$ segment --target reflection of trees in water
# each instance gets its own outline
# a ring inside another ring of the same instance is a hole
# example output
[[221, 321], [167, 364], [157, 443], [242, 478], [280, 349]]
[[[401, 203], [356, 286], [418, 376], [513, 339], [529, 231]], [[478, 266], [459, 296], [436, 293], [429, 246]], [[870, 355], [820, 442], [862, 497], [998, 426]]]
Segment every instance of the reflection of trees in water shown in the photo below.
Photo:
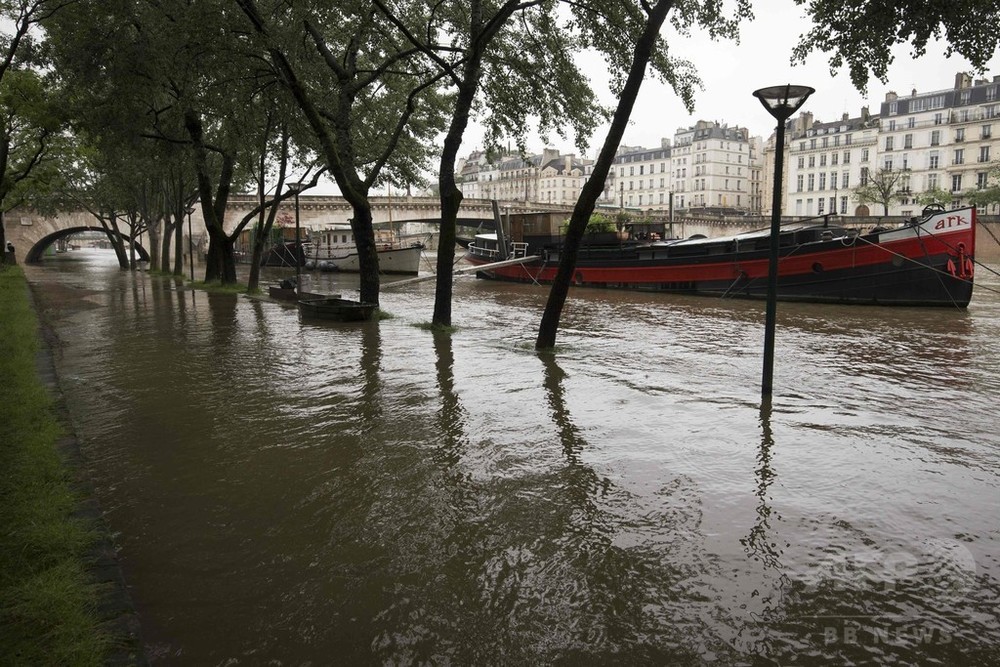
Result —
[[694, 580], [705, 576], [706, 565], [684, 553], [696, 547], [699, 517], [698, 498], [683, 477], [666, 482], [652, 499], [638, 498], [600, 475], [584, 458], [590, 446], [567, 408], [564, 381], [567, 375], [552, 356], [542, 356], [546, 401], [561, 444], [563, 462], [536, 476], [524, 477], [505, 496], [506, 545], [492, 553], [481, 576], [484, 598], [505, 630], [501, 645], [523, 659], [541, 661], [599, 661], [664, 663], [694, 660], [704, 651], [705, 624], [696, 609]]
[[381, 331], [378, 321], [373, 321], [361, 325], [360, 388], [358, 404], [359, 427], [358, 431], [359, 435], [363, 440], [378, 428], [382, 415], [382, 409], [380, 397], [382, 386], [380, 375], [382, 356]]
[[[375, 661], [399, 663], [524, 664], [566, 661], [671, 663], [696, 660], [705, 650], [712, 595], [704, 596], [710, 565], [698, 558], [699, 496], [685, 477], [668, 481], [652, 498], [636, 497], [615, 485], [585, 462], [589, 445], [567, 408], [563, 370], [549, 358], [541, 369], [546, 406], [555, 431], [547, 438], [542, 414], [534, 453], [498, 433], [469, 430], [469, 414], [456, 387], [451, 334], [434, 333], [438, 403], [424, 412], [433, 418], [433, 437], [420, 443], [419, 425], [398, 426], [415, 432], [394, 447], [421, 447], [420, 457], [390, 479], [380, 476], [369, 510], [365, 534], [382, 560], [373, 560], [369, 583], [389, 588], [373, 621]], [[519, 423], [533, 423], [539, 416], [533, 403], [517, 416]], [[379, 456], [383, 465], [396, 465], [385, 451]]]

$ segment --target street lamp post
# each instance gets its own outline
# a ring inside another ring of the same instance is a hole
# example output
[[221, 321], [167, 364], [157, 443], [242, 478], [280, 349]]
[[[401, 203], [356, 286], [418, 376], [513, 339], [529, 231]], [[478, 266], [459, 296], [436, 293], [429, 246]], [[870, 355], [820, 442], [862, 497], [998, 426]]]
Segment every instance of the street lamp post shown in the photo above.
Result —
[[299, 193], [305, 188], [305, 184], [300, 182], [289, 183], [288, 187], [294, 194], [295, 220], [295, 256], [296, 278], [296, 293], [301, 293], [301, 251], [300, 232]]
[[790, 116], [803, 105], [806, 100], [816, 89], [806, 86], [794, 86], [790, 84], [759, 89], [753, 92], [768, 112], [777, 120], [774, 180], [770, 237], [770, 248], [766, 303], [764, 354], [762, 378], [762, 400], [769, 400], [773, 393], [773, 369], [775, 337], [777, 286], [780, 233], [782, 178], [783, 170], [785, 123]]
[[196, 210], [192, 207], [186, 209], [188, 228], [189, 261], [190, 271], [190, 278], [193, 283], [194, 280], [194, 272], [193, 249], [193, 242], [191, 220], [192, 213]]

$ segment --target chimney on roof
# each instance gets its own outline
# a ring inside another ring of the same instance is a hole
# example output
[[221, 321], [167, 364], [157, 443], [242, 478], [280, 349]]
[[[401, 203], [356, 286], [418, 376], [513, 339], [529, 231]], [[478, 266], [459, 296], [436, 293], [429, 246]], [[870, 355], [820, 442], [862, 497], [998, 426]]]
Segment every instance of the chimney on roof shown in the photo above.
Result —
[[671, 147], [671, 139], [669, 138], [661, 138], [661, 148], [662, 148], [666, 149]]
[[962, 89], [970, 87], [972, 82], [971, 76], [965, 72], [960, 72], [956, 74], [955, 81], [955, 89]]
[[917, 89], [915, 88], [914, 87], [911, 91], [911, 97], [916, 97], [917, 95]]
[[571, 172], [572, 170], [573, 155], [569, 154], [564, 156], [564, 169], [567, 174]]
[[846, 112], [845, 111], [842, 115], [842, 122], [845, 122], [849, 120], [849, 114]]
[[894, 91], [890, 91], [886, 93], [885, 100], [887, 102], [892, 102], [897, 100], [898, 96], [896, 92]]

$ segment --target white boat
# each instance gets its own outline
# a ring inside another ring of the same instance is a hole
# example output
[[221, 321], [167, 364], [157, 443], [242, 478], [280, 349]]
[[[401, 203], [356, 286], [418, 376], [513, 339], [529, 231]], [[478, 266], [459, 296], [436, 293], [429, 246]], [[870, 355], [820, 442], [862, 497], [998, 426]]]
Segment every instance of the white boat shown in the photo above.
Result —
[[[349, 225], [336, 225], [320, 230], [311, 230], [309, 241], [303, 245], [306, 261], [306, 267], [327, 271], [360, 272], [360, 264], [352, 230]], [[392, 230], [377, 229], [375, 233], [380, 273], [407, 274], [418, 274], [424, 244], [419, 242], [400, 242]]]

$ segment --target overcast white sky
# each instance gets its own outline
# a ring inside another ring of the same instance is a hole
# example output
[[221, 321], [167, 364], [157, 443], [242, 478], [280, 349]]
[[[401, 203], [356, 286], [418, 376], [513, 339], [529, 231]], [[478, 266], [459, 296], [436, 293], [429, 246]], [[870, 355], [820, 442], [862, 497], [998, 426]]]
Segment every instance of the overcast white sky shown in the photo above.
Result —
[[[791, 66], [791, 52], [800, 37], [810, 27], [804, 11], [791, 0], [754, 0], [753, 5], [757, 19], [742, 26], [740, 42], [713, 42], [697, 32], [689, 38], [676, 37], [665, 31], [674, 55], [693, 61], [705, 88], [696, 94], [695, 112], [690, 116], [669, 87], [649, 79], [645, 81], [623, 143], [651, 148], [659, 146], [661, 137], [671, 138], [679, 127], [688, 127], [701, 119], [748, 127], [752, 135], [769, 136], [776, 123], [751, 93], [758, 88], [788, 83], [811, 86], [817, 90], [802, 109], [812, 112], [817, 120], [832, 121], [846, 113], [856, 117], [865, 104], [876, 114], [887, 91], [893, 90], [903, 95], [915, 88], [921, 93], [953, 87], [956, 72], [972, 69], [967, 60], [943, 57], [944, 48], [929, 47], [927, 55], [918, 60], [912, 59], [909, 46], [897, 47], [886, 85], [872, 78], [865, 96], [854, 89], [846, 69], [831, 77], [825, 54], [815, 52], [805, 64]], [[584, 58], [596, 87], [609, 105], [614, 102], [603, 79], [603, 61]], [[462, 156], [481, 146], [481, 133], [471, 127], [463, 144]], [[590, 141], [587, 157], [595, 157], [603, 138], [604, 127]], [[575, 152], [572, 142], [550, 137], [550, 145], [565, 152]], [[1000, 75], [1000, 54], [989, 63], [985, 76]], [[540, 138], [528, 144], [531, 151], [539, 153], [543, 146]]]

